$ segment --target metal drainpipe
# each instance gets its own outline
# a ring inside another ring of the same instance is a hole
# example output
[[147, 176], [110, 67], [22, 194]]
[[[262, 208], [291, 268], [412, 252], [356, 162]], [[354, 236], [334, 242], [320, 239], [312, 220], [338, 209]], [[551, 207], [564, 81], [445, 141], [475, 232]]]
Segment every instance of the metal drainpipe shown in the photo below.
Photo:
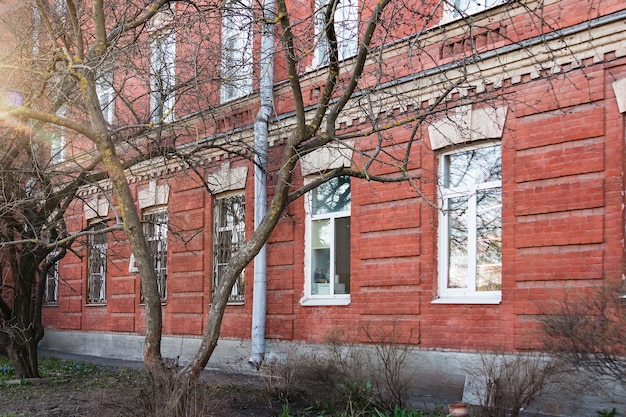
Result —
[[[254, 221], [255, 231], [266, 213], [267, 199], [267, 177], [266, 173], [267, 161], [269, 120], [274, 111], [273, 102], [274, 38], [274, 26], [272, 22], [275, 18], [275, 5], [274, 0], [264, 0], [264, 20], [261, 37], [260, 76], [260, 95], [261, 105], [255, 120], [254, 127], [255, 165], [254, 173], [255, 179]], [[266, 287], [267, 264], [266, 259], [266, 245], [264, 245], [254, 260], [254, 275], [251, 341], [251, 356], [248, 362], [258, 370], [264, 360], [265, 352]]]

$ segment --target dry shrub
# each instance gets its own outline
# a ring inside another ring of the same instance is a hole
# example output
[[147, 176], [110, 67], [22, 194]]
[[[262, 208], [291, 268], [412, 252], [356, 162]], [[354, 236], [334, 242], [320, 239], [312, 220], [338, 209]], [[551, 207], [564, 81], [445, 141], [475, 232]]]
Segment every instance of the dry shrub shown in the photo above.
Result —
[[514, 354], [500, 353], [492, 354], [482, 353], [480, 357], [480, 362], [478, 366], [468, 370], [474, 389], [474, 393], [480, 401], [482, 408], [478, 413], [484, 417], [519, 417], [523, 410], [549, 391], [562, 374], [562, 366], [560, 362], [548, 355], [540, 353], [522, 353]]
[[183, 386], [180, 378], [177, 377], [178, 364], [170, 364], [166, 373], [156, 375], [145, 371], [145, 378], [140, 385], [139, 395], [127, 409], [129, 413], [125, 414], [120, 411], [120, 415], [125, 415], [141, 417], [199, 417], [209, 415], [208, 410], [214, 409], [216, 404], [205, 384], [195, 384], [190, 387]]
[[348, 392], [352, 401], [365, 407], [373, 405], [378, 408], [390, 411], [394, 410], [396, 406], [403, 407], [407, 405], [410, 383], [414, 372], [407, 359], [410, 348], [410, 343], [400, 343], [400, 333], [396, 322], [386, 323], [363, 325], [360, 329], [365, 336], [368, 343], [364, 344], [351, 343], [350, 340], [357, 340], [351, 332], [343, 334], [335, 334], [331, 340], [331, 356], [338, 365], [346, 379], [344, 385], [349, 388]]
[[[398, 331], [395, 323], [377, 326], [364, 326], [357, 329], [346, 329], [337, 331], [327, 337], [327, 344], [323, 349], [294, 352], [290, 352], [284, 360], [266, 363], [265, 369], [268, 388], [274, 394], [278, 393], [286, 398], [292, 398], [294, 394], [300, 394], [332, 407], [345, 407], [348, 415], [357, 414], [361, 411], [376, 408], [391, 411], [397, 406], [403, 407], [407, 405], [409, 385], [413, 372], [407, 361], [410, 345], [399, 343]], [[369, 343], [365, 344], [355, 342], [359, 329], [364, 335]]]
[[298, 349], [294, 348], [289, 351], [281, 358], [274, 358], [266, 361], [261, 369], [266, 392], [269, 398], [276, 398], [283, 402], [293, 402], [302, 399], [306, 402], [319, 402], [333, 404], [339, 400], [341, 396], [340, 382], [343, 378], [338, 367], [330, 358], [326, 350], [313, 351], [305, 348]]
[[617, 382], [626, 388], [626, 301], [623, 297], [626, 292], [619, 286], [607, 286], [569, 293], [565, 298], [551, 306], [542, 319], [546, 348], [551, 352], [582, 373], [587, 386], [589, 381], [595, 381], [597, 387], [611, 385], [611, 381]]

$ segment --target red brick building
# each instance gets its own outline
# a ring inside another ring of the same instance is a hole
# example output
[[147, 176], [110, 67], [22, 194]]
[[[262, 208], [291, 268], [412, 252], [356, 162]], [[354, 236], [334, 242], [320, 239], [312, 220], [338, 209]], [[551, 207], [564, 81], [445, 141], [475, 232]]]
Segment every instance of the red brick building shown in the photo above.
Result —
[[[338, 178], [290, 204], [267, 244], [266, 355], [279, 354], [287, 343], [321, 344], [338, 331], [353, 331], [365, 326], [393, 326], [396, 340], [437, 352], [520, 351], [542, 348], [540, 317], [551, 302], [575, 292], [624, 279], [624, 192], [626, 92], [626, 5], [617, 0], [586, 2], [563, 0], [543, 2], [539, 20], [539, 3], [493, 2], [456, 1], [461, 12], [442, 8], [431, 14], [418, 34], [410, 30], [392, 44], [378, 39], [382, 73], [368, 72], [364, 84], [378, 87], [377, 103], [391, 122], [413, 117], [412, 109], [437, 104], [413, 137], [408, 123], [384, 131], [403, 150], [411, 143], [411, 169], [420, 176], [416, 183], [379, 183], [356, 178]], [[130, 178], [155, 252], [161, 285], [167, 352], [180, 356], [201, 335], [220, 267], [240, 241], [254, 232], [253, 163], [215, 151], [205, 173], [212, 194], [180, 168], [154, 163], [133, 169]], [[81, 257], [69, 255], [58, 265], [61, 284], [44, 311], [47, 347], [121, 357], [140, 357], [144, 320], [139, 281], [128, 245], [120, 232], [102, 240], [92, 239]], [[238, 81], [220, 90], [223, 117], [207, 130], [207, 138], [226, 132], [250, 141], [259, 100], [256, 82]], [[216, 353], [215, 360], [237, 360], [236, 347], [250, 344], [254, 270], [250, 264], [235, 287], [221, 327], [224, 350]], [[377, 146], [371, 135], [354, 139], [353, 148], [322, 149], [303, 157], [295, 176], [296, 187], [325, 169], [360, 163], [360, 152]], [[270, 123], [270, 153], [279, 155], [285, 132], [294, 129], [293, 100], [286, 79], [285, 63], [276, 57], [274, 92], [275, 115]], [[97, 226], [99, 219], [112, 218], [113, 208], [101, 190], [95, 187], [83, 191], [84, 202], [76, 209], [76, 230]], [[313, 107], [323, 81], [323, 57], [316, 48], [303, 64], [302, 86], [304, 99]], [[355, 98], [341, 116], [341, 131], [362, 133], [372, 127]], [[441, 97], [461, 70], [469, 76]], [[357, 48], [346, 44], [343, 58], [349, 61]], [[363, 332], [356, 332], [356, 342], [369, 342]], [[279, 159], [270, 159], [270, 172], [279, 168]], [[231, 32], [225, 23], [223, 37]], [[233, 42], [246, 42], [234, 35]]]

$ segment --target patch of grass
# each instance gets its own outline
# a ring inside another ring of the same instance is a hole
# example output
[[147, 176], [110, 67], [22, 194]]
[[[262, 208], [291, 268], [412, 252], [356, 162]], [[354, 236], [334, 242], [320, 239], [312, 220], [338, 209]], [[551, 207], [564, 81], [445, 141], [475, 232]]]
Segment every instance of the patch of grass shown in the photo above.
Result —
[[[100, 366], [84, 362], [64, 360], [52, 357], [39, 358], [39, 370], [41, 378], [51, 378], [54, 380], [69, 380], [81, 383], [88, 379], [93, 382], [104, 381], [111, 378], [135, 380], [137, 371], [125, 368], [115, 369]], [[0, 357], [0, 385], [2, 385], [8, 380], [12, 380], [16, 378], [14, 369], [7, 357]]]

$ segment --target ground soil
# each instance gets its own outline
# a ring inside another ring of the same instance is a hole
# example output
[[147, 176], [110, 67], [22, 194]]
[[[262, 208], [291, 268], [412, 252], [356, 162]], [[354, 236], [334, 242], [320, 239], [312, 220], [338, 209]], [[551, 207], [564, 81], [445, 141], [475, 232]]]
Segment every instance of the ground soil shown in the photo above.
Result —
[[[69, 378], [46, 378], [40, 381], [27, 381], [20, 384], [0, 386], [0, 417], [75, 417], [90, 416], [107, 417], [153, 415], [158, 414], [150, 412], [151, 402], [147, 381], [142, 371], [133, 369], [101, 367], [98, 372], [91, 372]], [[269, 392], [262, 379], [256, 376], [219, 371], [206, 371], [201, 378], [201, 399], [198, 403], [196, 416], [266, 417], [280, 415], [285, 402]]]

